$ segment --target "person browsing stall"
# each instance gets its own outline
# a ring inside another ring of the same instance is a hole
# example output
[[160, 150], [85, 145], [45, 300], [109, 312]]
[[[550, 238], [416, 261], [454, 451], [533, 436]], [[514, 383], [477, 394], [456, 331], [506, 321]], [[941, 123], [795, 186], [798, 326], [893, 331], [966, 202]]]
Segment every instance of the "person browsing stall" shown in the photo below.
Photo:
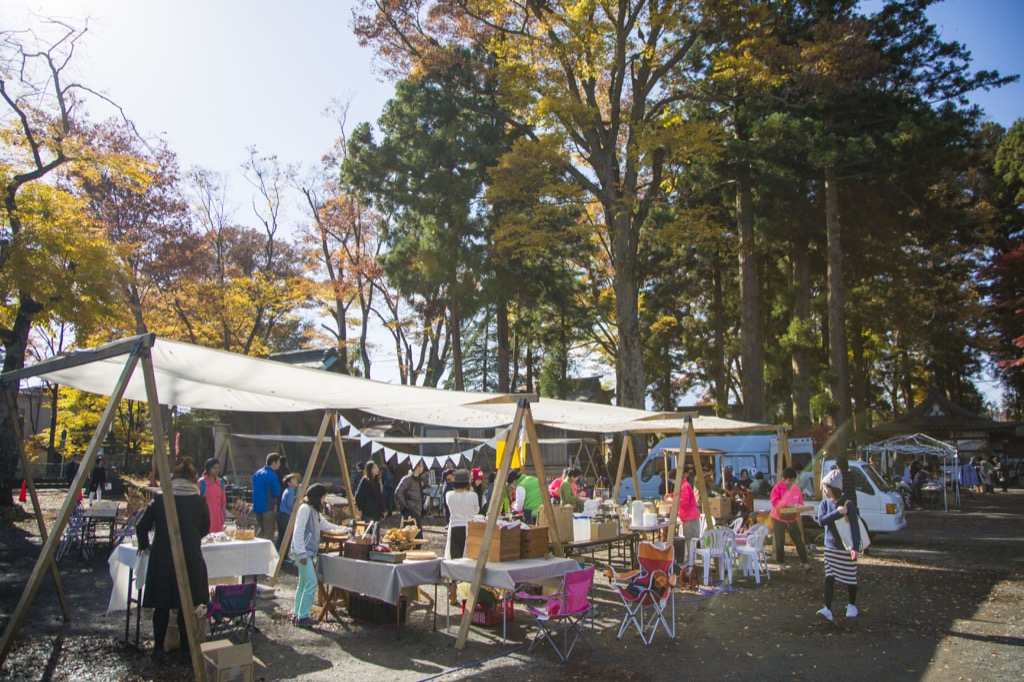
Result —
[[323, 501], [328, 492], [327, 487], [317, 482], [307, 489], [303, 503], [298, 509], [291, 545], [292, 558], [298, 565], [298, 584], [296, 589], [293, 613], [293, 625], [305, 628], [315, 626], [315, 620], [309, 616], [318, 584], [314, 563], [319, 551], [321, 531], [339, 531], [343, 528], [328, 521], [322, 516]]
[[811, 568], [801, 535], [797, 515], [784, 515], [782, 510], [795, 507], [800, 507], [804, 505], [802, 492], [800, 487], [797, 483], [797, 474], [794, 468], [788, 467], [783, 470], [783, 480], [772, 489], [770, 496], [772, 507], [771, 515], [773, 530], [773, 543], [775, 550], [775, 557], [780, 570], [785, 570], [785, 536], [788, 531], [805, 570], [810, 572]]
[[226, 488], [224, 479], [220, 477], [220, 465], [217, 459], [212, 458], [207, 460], [204, 466], [204, 475], [200, 478], [199, 485], [200, 494], [204, 497], [209, 508], [210, 520], [210, 533], [223, 532], [225, 526], [226, 512]]
[[[818, 507], [817, 514], [818, 522], [824, 530], [824, 555], [825, 565], [824, 606], [816, 613], [832, 623], [834, 619], [832, 608], [835, 586], [837, 581], [848, 586], [848, 602], [846, 610], [846, 618], [856, 618], [859, 612], [856, 605], [858, 585], [857, 576], [857, 559], [862, 541], [860, 531], [856, 504], [843, 493], [843, 473], [835, 468], [822, 478], [821, 487], [823, 498]], [[852, 548], [846, 548], [835, 524], [844, 518], [849, 522], [850, 536]]]
[[[300, 478], [298, 474], [294, 473], [290, 473], [283, 480], [284, 487], [282, 492], [280, 505], [277, 514], [278, 537], [277, 546], [279, 553], [281, 550], [288, 524], [294, 509], [295, 497], [297, 489], [300, 483]], [[285, 559], [285, 563], [292, 563], [289, 559]]]
[[446, 494], [446, 501], [451, 512], [448, 528], [448, 534], [445, 552], [445, 559], [455, 559], [464, 557], [468, 522], [480, 512], [480, 503], [478, 495], [470, 489], [470, 472], [464, 469], [459, 469], [454, 472], [453, 483], [453, 489]]
[[508, 476], [510, 493], [510, 497], [514, 500], [512, 504], [512, 511], [517, 514], [522, 514], [525, 522], [529, 525], [533, 524], [535, 519], [539, 517], [539, 511], [542, 501], [540, 487], [537, 477], [525, 475], [518, 469], [512, 469]]
[[412, 518], [420, 529], [417, 538], [422, 539], [422, 520], [424, 509], [424, 489], [425, 485], [422, 476], [425, 470], [424, 462], [420, 461], [400, 480], [395, 492], [395, 504], [401, 514], [403, 521]]
[[585, 493], [578, 494], [578, 483], [582, 473], [578, 467], [570, 467], [565, 470], [559, 490], [559, 497], [562, 505], [570, 505], [574, 508], [582, 506], [583, 499], [587, 496]]
[[259, 537], [273, 542], [277, 525], [276, 519], [275, 502], [281, 495], [280, 481], [277, 476], [276, 472], [280, 465], [280, 455], [276, 453], [269, 453], [266, 458], [266, 464], [252, 476], [252, 511], [259, 528]]
[[[210, 514], [208, 504], [201, 495], [196, 481], [197, 472], [191, 458], [183, 456], [173, 471], [171, 482], [192, 602], [186, 610], [182, 608], [173, 558], [165, 508], [161, 490], [155, 488], [155, 495], [137, 523], [136, 535], [139, 554], [150, 553], [141, 607], [153, 609], [154, 646], [151, 658], [159, 664], [164, 658], [164, 643], [170, 620], [170, 611], [176, 608], [179, 633], [186, 633], [185, 612], [205, 603], [209, 600], [207, 569], [201, 547], [202, 539], [210, 531]], [[183, 660], [190, 660], [187, 636], [181, 639], [181, 656]], [[151, 545], [149, 536], [151, 529], [155, 533]]]
[[364, 522], [380, 521], [383, 517], [384, 507], [382, 485], [379, 467], [375, 462], [369, 460], [364, 467], [363, 476], [355, 493], [355, 501]]

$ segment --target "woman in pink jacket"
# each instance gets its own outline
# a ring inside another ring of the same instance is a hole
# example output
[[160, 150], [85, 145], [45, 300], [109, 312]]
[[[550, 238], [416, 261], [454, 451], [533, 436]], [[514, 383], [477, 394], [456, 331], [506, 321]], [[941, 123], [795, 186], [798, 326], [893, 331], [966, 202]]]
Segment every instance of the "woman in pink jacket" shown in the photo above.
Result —
[[204, 474], [199, 480], [200, 494], [205, 498], [210, 514], [210, 533], [222, 532], [225, 526], [226, 512], [226, 494], [224, 480], [219, 476], [220, 466], [218, 460], [211, 458], [205, 463]]
[[[688, 466], [680, 486], [678, 508], [678, 519], [682, 526], [682, 532], [687, 550], [689, 553], [690, 540], [697, 540], [700, 536], [700, 511], [690, 479], [691, 470]], [[676, 476], [674, 468], [669, 474], [673, 481]], [[682, 564], [685, 558], [677, 556], [677, 563]], [[688, 565], [692, 565], [691, 557], [687, 557]], [[666, 499], [671, 499], [672, 493], [666, 495]]]
[[805, 571], [810, 571], [811, 567], [807, 557], [806, 549], [801, 538], [799, 526], [797, 522], [798, 516], [793, 515], [783, 516], [779, 511], [789, 507], [799, 507], [804, 505], [801, 488], [797, 484], [797, 475], [795, 469], [788, 467], [783, 470], [783, 480], [772, 489], [770, 496], [772, 507], [771, 515], [773, 528], [773, 542], [775, 549], [775, 558], [780, 570], [786, 569], [784, 546], [787, 529], [794, 544]]

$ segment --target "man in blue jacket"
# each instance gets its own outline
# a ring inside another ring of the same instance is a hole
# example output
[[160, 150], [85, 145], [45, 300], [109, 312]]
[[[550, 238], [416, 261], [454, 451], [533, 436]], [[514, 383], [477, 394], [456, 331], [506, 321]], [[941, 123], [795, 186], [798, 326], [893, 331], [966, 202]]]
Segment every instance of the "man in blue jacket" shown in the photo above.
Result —
[[269, 453], [266, 459], [266, 465], [255, 473], [252, 478], [252, 494], [253, 514], [259, 531], [257, 536], [273, 542], [277, 525], [276, 518], [276, 501], [281, 495], [280, 481], [277, 476], [276, 472], [280, 465], [280, 456], [276, 453]]

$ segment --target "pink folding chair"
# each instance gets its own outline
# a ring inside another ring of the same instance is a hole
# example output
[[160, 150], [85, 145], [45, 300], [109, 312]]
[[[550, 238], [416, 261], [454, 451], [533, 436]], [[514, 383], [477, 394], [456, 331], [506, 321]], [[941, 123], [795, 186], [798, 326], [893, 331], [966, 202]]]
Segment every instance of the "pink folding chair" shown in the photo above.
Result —
[[[591, 567], [583, 570], [566, 573], [563, 580], [562, 589], [556, 594], [540, 596], [530, 595], [520, 592], [515, 596], [525, 602], [538, 627], [538, 631], [529, 648], [531, 650], [541, 641], [548, 641], [563, 662], [567, 661], [577, 641], [581, 639], [588, 647], [593, 649], [583, 632], [586, 619], [592, 615], [593, 609], [589, 594], [593, 584], [595, 569]], [[536, 605], [529, 604], [536, 601]]]

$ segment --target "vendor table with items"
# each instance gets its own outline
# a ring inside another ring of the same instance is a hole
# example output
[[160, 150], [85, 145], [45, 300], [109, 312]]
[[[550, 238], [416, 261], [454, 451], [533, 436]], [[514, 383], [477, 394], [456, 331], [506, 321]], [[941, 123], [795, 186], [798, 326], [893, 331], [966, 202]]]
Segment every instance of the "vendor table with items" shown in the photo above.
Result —
[[[518, 586], [547, 580], [563, 578], [566, 573], [580, 568], [579, 564], [573, 559], [548, 557], [549, 558], [525, 559], [502, 562], [487, 562], [480, 584], [503, 591], [503, 601], [510, 600]], [[441, 577], [452, 582], [472, 582], [477, 563], [476, 559], [463, 558], [443, 561], [440, 568]], [[504, 615], [506, 609], [502, 609], [502, 639], [505, 640], [507, 632], [507, 620]]]
[[[272, 542], [264, 539], [242, 541], [206, 542], [201, 547], [207, 570], [208, 580], [222, 582], [226, 579], [244, 576], [273, 575], [278, 561], [278, 553]], [[113, 585], [108, 603], [108, 613], [126, 609], [126, 620], [125, 641], [129, 640], [132, 605], [136, 605], [136, 644], [140, 637], [141, 602], [148, 564], [149, 553], [139, 555], [134, 542], [126, 542], [117, 546], [108, 559], [109, 572]]]
[[[392, 563], [354, 559], [324, 554], [320, 554], [317, 560], [316, 570], [321, 589], [322, 603], [318, 621], [322, 622], [329, 614], [337, 620], [336, 602], [339, 597], [349, 598], [347, 593], [360, 595], [395, 606], [400, 607], [404, 591], [415, 589], [419, 595], [419, 587], [423, 585], [435, 585], [435, 599], [430, 600], [436, 628], [436, 586], [440, 581], [441, 559]], [[396, 627], [401, 625], [401, 609], [396, 607]]]

